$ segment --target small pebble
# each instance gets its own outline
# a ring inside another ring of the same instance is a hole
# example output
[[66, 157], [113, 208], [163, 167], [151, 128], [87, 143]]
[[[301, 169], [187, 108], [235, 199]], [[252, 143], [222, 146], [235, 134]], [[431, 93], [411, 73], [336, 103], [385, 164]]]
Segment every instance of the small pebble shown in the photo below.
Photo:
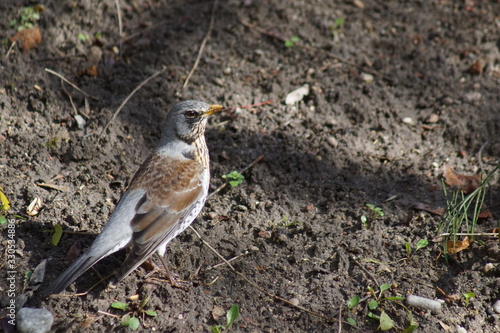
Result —
[[410, 117], [406, 117], [402, 119], [403, 123], [410, 125], [414, 125], [414, 120]]
[[287, 105], [293, 105], [298, 102], [302, 100], [305, 96], [309, 95], [310, 89], [308, 84], [306, 84], [301, 87], [291, 92], [286, 96], [285, 103]]
[[225, 84], [224, 85], [224, 80], [220, 78], [214, 78], [213, 81], [216, 85], [223, 87]]
[[462, 327], [457, 325], [456, 328], [456, 332], [459, 333], [467, 333], [467, 330], [466, 329]]
[[253, 245], [249, 247], [250, 252], [251, 251], [255, 251], [254, 252], [261, 250], [256, 246]]
[[361, 73], [360, 76], [364, 83], [367, 84], [371, 84], [374, 80], [374, 76], [370, 74], [365, 73]]
[[90, 64], [96, 64], [100, 62], [102, 57], [102, 51], [100, 47], [93, 45], [89, 50], [88, 55], [87, 53], [87, 58]]
[[454, 103], [454, 100], [450, 97], [446, 96], [448, 97], [444, 97], [441, 101], [442, 104], [445, 105], [450, 105]]
[[500, 314], [500, 300], [498, 300], [493, 304], [493, 308], [496, 313]]
[[487, 263], [483, 268], [483, 272], [486, 273], [487, 273], [492, 269], [494, 268], [494, 264], [490, 263]]
[[231, 67], [226, 67], [223, 71], [223, 72], [225, 75], [229, 75], [233, 72], [232, 71]]
[[209, 212], [208, 214], [209, 218], [213, 220], [217, 218], [218, 214], [214, 212]]
[[299, 301], [297, 298], [291, 298], [289, 301], [290, 303], [296, 306], [298, 306], [300, 302]]
[[238, 205], [234, 208], [239, 211], [246, 212], [248, 209], [248, 207], [243, 205]]
[[482, 96], [481, 93], [477, 92], [469, 92], [464, 95], [465, 100], [471, 102], [471, 101], [475, 101], [480, 100]]
[[429, 117], [427, 117], [426, 122], [429, 123], [437, 123], [439, 121], [439, 117], [438, 115], [433, 113], [434, 114], [429, 115]]
[[53, 322], [53, 315], [49, 310], [40, 308], [23, 308], [17, 312], [17, 331], [21, 333], [44, 333], [49, 332], [52, 326]]
[[336, 148], [338, 146], [338, 142], [336, 138], [332, 136], [328, 137], [327, 140], [328, 144], [332, 146], [334, 148]]
[[79, 129], [83, 129], [85, 127], [86, 123], [85, 119], [80, 115], [79, 116], [78, 114], [74, 116], [75, 119], [77, 123], [77, 125]]

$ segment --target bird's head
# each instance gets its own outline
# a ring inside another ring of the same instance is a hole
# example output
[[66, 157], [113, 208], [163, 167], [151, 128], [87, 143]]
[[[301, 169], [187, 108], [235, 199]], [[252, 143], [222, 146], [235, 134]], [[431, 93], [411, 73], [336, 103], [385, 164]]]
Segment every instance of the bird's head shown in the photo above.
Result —
[[203, 136], [206, 127], [208, 116], [209, 116], [220, 111], [225, 108], [219, 105], [210, 105], [204, 102], [192, 100], [178, 102], [169, 112], [162, 129], [162, 141], [172, 139], [175, 137], [189, 144], [197, 140], [198, 138]]

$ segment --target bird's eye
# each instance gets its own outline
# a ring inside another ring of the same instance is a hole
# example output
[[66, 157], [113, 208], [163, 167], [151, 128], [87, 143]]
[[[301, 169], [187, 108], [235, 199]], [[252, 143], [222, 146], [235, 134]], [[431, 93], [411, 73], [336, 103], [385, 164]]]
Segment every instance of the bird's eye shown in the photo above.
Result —
[[187, 111], [184, 113], [187, 118], [192, 119], [196, 117], [197, 115], [198, 117], [198, 113], [195, 111], [190, 111], [192, 110], [188, 111]]

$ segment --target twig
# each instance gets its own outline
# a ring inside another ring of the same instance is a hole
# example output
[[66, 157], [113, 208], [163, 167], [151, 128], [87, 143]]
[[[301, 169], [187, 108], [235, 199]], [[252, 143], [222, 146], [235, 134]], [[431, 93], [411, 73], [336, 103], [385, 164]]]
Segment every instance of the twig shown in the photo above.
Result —
[[81, 93], [85, 96], [89, 98], [91, 98], [98, 101], [100, 100], [99, 98], [91, 95], [78, 88], [78, 86], [70, 81], [60, 74], [48, 68], [45, 68], [45, 71], [54, 75], [58, 77], [68, 84]]
[[[247, 166], [238, 172], [241, 174], [245, 173], [246, 171], [254, 166], [264, 158], [264, 155], [260, 155], [259, 157]], [[209, 198], [215, 194], [219, 192], [227, 186], [228, 182], [226, 182], [220, 186], [215, 190], [211, 193], [209, 194], [207, 198]]]
[[217, 256], [226, 263], [231, 270], [236, 274], [242, 278], [249, 284], [256, 289], [268, 296], [272, 298], [283, 302], [293, 307], [305, 312], [323, 319], [329, 322], [334, 322], [338, 319], [328, 317], [322, 314], [313, 311], [293, 303], [288, 300], [281, 297], [273, 294], [269, 292], [248, 278], [242, 273], [236, 270], [232, 264], [230, 263], [216, 250], [207, 242], [203, 239], [199, 233], [192, 226], [188, 226], [197, 236], [203, 243], [206, 246]]
[[168, 67], [163, 66], [163, 68], [147, 78], [138, 85], [126, 98], [121, 104], [115, 112], [112, 117], [103, 129], [99, 135], [98, 139], [100, 139], [111, 123], [114, 120], [121, 110], [134, 94], [139, 90], [146, 84], [151, 80], [153, 79], [164, 72], [167, 68]]
[[215, 18], [215, 12], [218, 4], [218, 0], [215, 0], [212, 9], [210, 22], [209, 27], [207, 33], [202, 42], [196, 59], [194, 64], [185, 81], [181, 89], [185, 89], [189, 81], [197, 67], [201, 58], [203, 51], [208, 40], [212, 32], [214, 26]]
[[442, 233], [444, 234], [440, 234], [439, 237], [449, 236], [453, 235], [460, 236], [499, 236], [499, 234], [497, 233]]
[[355, 256], [350, 255], [349, 257], [351, 261], [352, 261], [357, 265], [374, 281], [377, 286], [381, 286], [380, 285], [378, 282], [378, 281], [374, 275], [370, 272], [360, 263], [353, 257]]
[[73, 101], [72, 97], [69, 93], [64, 86], [64, 82], [61, 78], [61, 87], [64, 92], [68, 97], [69, 99], [75, 114], [76, 116], [78, 113], [77, 109]]
[[[227, 260], [227, 262], [230, 262], [234, 261], [235, 260], [248, 254], [250, 252], [246, 251], [245, 253], [239, 255]], [[226, 262], [222, 262], [222, 263], [217, 264], [207, 268], [206, 271], [208, 271], [218, 267], [224, 265]], [[198, 269], [199, 271], [199, 268]]]
[[98, 310], [97, 312], [104, 315], [109, 316], [116, 318], [121, 318], [121, 316], [109, 313], [104, 311]]
[[119, 0], [115, 0], [115, 4], [117, 13], [118, 20], [119, 36], [119, 55], [121, 59], [122, 45], [122, 32], [123, 34], [122, 25], [122, 21], [120, 5]]
[[6, 54], [5, 55], [4, 59], [7, 59], [12, 51], [15, 45], [16, 45], [16, 41], [13, 41]]

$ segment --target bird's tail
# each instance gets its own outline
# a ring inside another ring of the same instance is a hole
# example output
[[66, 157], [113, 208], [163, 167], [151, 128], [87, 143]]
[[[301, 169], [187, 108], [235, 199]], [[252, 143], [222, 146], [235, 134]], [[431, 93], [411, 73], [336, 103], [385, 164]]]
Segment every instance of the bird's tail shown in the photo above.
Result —
[[87, 253], [91, 250], [90, 249], [82, 255], [65, 271], [54, 281], [53, 281], [45, 291], [45, 295], [48, 296], [54, 294], [60, 293], [80, 276], [97, 262], [104, 257], [102, 256], [93, 256]]

